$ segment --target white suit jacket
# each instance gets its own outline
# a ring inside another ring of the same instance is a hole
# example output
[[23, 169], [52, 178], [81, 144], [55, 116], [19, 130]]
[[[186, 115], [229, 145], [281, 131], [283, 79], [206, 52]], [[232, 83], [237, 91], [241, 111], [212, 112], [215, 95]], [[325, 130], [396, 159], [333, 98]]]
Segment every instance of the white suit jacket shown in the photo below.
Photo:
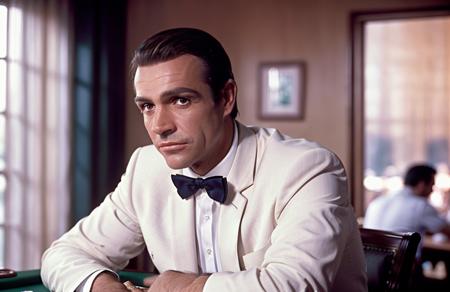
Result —
[[[366, 291], [365, 263], [360, 236], [348, 195], [346, 174], [338, 158], [332, 153], [316, 144], [300, 139], [291, 139], [272, 129], [246, 127], [239, 124], [239, 139], [237, 153], [228, 177], [228, 197], [220, 209], [218, 228], [219, 251], [223, 272], [212, 274], [206, 282], [205, 291]], [[41, 273], [43, 281], [53, 291], [72, 291], [89, 275], [99, 269], [121, 270], [129, 259], [137, 255], [146, 247], [156, 268], [161, 272], [168, 270], [197, 273], [199, 269], [197, 258], [194, 198], [181, 199], [171, 181], [170, 175], [181, 172], [169, 168], [154, 146], [146, 146], [135, 151], [131, 158], [126, 171], [115, 191], [108, 195], [102, 204], [59, 239], [44, 253]]]

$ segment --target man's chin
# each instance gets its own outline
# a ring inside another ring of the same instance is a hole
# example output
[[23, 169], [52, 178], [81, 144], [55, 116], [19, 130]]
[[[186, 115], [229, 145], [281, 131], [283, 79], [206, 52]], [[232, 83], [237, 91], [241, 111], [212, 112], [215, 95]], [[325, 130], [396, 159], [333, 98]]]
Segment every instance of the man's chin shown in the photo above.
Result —
[[180, 169], [188, 168], [191, 165], [188, 162], [184, 161], [180, 161], [176, 160], [176, 161], [169, 159], [166, 158], [165, 160], [168, 167], [175, 170]]

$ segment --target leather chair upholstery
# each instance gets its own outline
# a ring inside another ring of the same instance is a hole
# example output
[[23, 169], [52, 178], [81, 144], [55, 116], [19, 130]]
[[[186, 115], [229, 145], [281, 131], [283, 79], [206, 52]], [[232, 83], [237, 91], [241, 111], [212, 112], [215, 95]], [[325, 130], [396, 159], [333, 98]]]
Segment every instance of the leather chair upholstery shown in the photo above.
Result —
[[368, 288], [369, 292], [376, 291], [408, 291], [410, 281], [416, 257], [416, 252], [421, 238], [418, 232], [398, 233], [372, 229], [360, 228], [360, 231], [366, 259], [368, 280]]

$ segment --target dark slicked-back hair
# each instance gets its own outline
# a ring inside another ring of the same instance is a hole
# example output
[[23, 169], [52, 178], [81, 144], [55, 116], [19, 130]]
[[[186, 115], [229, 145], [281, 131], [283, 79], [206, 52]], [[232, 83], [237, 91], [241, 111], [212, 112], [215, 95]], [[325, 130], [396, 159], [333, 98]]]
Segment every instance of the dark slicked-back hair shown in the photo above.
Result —
[[406, 174], [404, 179], [404, 183], [405, 185], [413, 187], [417, 185], [421, 182], [424, 182], [428, 184], [430, 183], [436, 174], [436, 169], [429, 165], [422, 164], [418, 164], [413, 166], [409, 168]]
[[[165, 30], [158, 33], [145, 40], [137, 49], [131, 62], [131, 69], [134, 74], [139, 66], [153, 65], [162, 62], [169, 61], [183, 55], [189, 54], [199, 58], [205, 63], [205, 72], [206, 82], [210, 85], [215, 103], [219, 101], [222, 96], [222, 90], [227, 81], [231, 79], [234, 80], [230, 59], [219, 41], [206, 32], [198, 29], [190, 28], [175, 28], [173, 29]], [[238, 111], [236, 102], [230, 115], [233, 119], [236, 118]]]

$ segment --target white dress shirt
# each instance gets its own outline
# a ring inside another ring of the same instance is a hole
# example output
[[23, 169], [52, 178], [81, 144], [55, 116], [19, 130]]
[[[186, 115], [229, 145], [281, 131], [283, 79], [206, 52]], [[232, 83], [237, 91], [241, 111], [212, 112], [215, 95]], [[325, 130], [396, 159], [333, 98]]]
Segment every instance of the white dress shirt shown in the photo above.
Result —
[[[218, 219], [221, 205], [209, 197], [204, 189], [199, 189], [195, 195], [196, 232], [199, 268], [202, 273], [212, 273], [222, 271], [218, 247], [217, 234]], [[200, 176], [203, 178], [215, 176], [227, 176], [231, 168], [237, 150], [238, 138], [238, 130], [236, 124], [234, 127], [234, 136], [232, 144], [227, 154], [222, 161], [211, 170], [204, 176]], [[183, 169], [183, 174], [192, 177], [201, 177], [188, 168], [187, 167], [186, 169]]]
[[[195, 195], [196, 232], [199, 262], [201, 273], [212, 273], [222, 271], [221, 266], [218, 248], [217, 235], [218, 217], [220, 209], [220, 204], [209, 197], [204, 189], [200, 189]], [[224, 159], [204, 176], [202, 178], [214, 176], [227, 176], [231, 168], [237, 150], [238, 138], [238, 129], [236, 123], [234, 126], [234, 133], [232, 145]], [[90, 292], [93, 282], [98, 275], [105, 270], [98, 270], [85, 279], [77, 288], [75, 292]], [[183, 174], [192, 177], [201, 177], [194, 172], [190, 168], [182, 169]]]

